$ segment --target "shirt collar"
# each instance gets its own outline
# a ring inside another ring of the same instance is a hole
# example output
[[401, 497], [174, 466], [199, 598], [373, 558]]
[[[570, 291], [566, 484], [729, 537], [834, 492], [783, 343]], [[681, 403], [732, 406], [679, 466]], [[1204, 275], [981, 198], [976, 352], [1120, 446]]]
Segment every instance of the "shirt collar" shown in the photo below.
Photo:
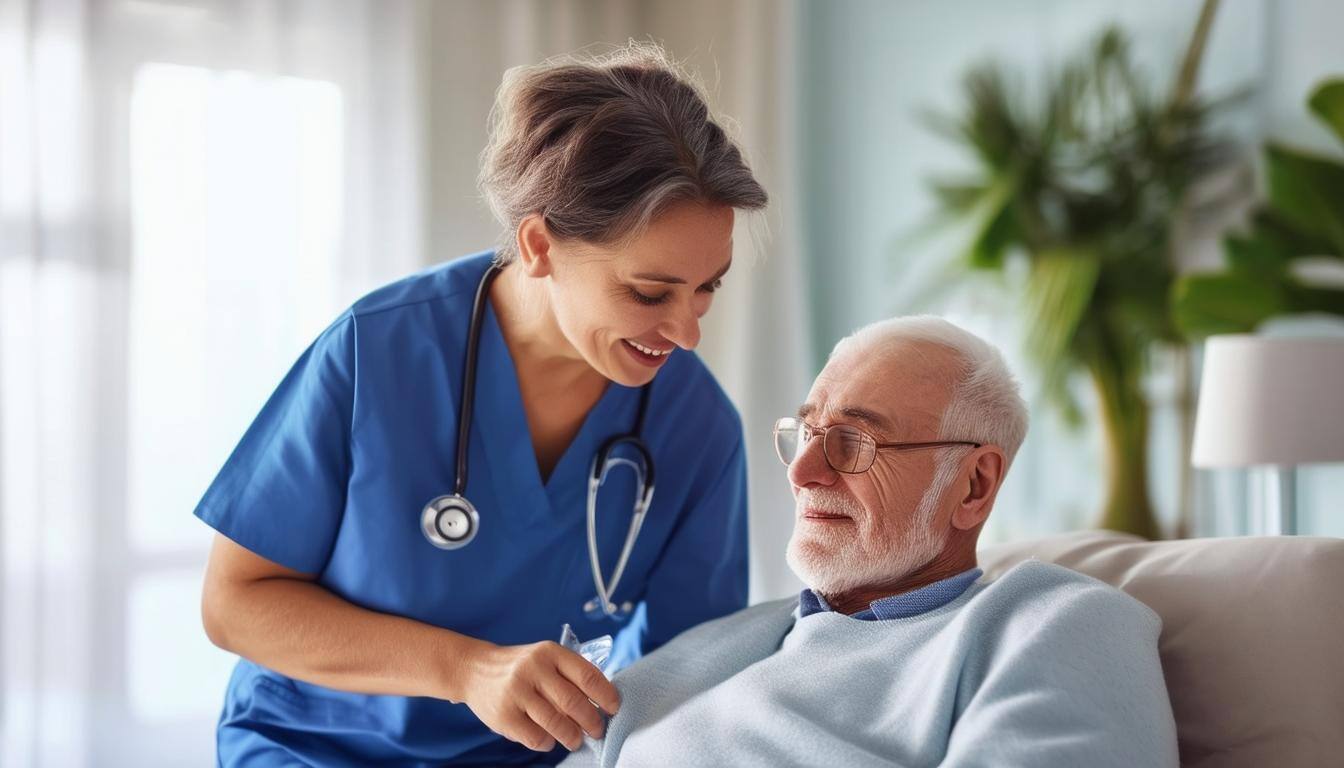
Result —
[[[853, 614], [851, 618], [862, 620], [886, 620], [912, 617], [942, 607], [962, 595], [983, 573], [980, 568], [973, 568], [961, 573], [927, 585], [915, 590], [874, 600], [866, 610]], [[798, 610], [799, 619], [815, 613], [834, 611], [821, 595], [810, 589], [803, 589], [800, 595]]]

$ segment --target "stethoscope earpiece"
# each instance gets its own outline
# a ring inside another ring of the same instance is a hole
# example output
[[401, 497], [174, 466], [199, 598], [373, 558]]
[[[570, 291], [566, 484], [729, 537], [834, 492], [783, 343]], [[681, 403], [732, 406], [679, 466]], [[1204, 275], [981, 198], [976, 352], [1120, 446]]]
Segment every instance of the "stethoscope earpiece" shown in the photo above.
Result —
[[474, 538], [479, 528], [479, 515], [473, 505], [464, 497], [454, 494], [448, 494], [437, 497], [429, 502], [422, 511], [422, 530], [427, 540], [437, 548], [451, 550], [465, 546]]

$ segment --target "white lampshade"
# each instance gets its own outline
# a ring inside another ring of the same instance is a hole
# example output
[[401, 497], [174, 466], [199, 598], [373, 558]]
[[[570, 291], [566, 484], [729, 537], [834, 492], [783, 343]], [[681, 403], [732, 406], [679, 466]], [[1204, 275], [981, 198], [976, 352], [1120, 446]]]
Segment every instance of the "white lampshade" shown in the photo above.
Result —
[[1226, 467], [1344, 461], [1344, 338], [1293, 338], [1246, 335], [1210, 336], [1206, 345], [1191, 462], [1197, 467]]

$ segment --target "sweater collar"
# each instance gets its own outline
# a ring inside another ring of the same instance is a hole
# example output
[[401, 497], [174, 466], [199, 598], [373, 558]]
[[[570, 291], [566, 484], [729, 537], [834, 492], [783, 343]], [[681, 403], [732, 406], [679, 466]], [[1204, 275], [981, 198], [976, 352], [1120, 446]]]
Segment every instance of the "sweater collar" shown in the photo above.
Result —
[[[870, 621], [909, 618], [942, 607], [962, 595], [983, 573], [980, 568], [973, 568], [961, 573], [904, 593], [888, 596], [871, 602], [869, 608], [852, 615], [851, 618]], [[810, 589], [803, 589], [800, 595], [798, 610], [799, 619], [813, 614], [834, 611], [821, 595]]]

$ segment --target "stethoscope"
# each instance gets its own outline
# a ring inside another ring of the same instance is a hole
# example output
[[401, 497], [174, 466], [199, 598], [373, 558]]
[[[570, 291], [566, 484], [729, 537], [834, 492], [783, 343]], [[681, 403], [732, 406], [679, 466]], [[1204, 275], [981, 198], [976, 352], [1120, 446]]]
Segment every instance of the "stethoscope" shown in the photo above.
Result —
[[[583, 610], [590, 619], [611, 618], [623, 619], [631, 614], [634, 605], [629, 601], [616, 605], [613, 598], [636, 542], [654, 492], [654, 465], [650, 451], [640, 437], [646, 414], [651, 384], [642, 387], [634, 432], [613, 436], [603, 443], [590, 464], [587, 494], [587, 546], [596, 596], [584, 603]], [[453, 492], [431, 499], [422, 510], [421, 527], [427, 540], [439, 549], [452, 550], [464, 547], [474, 539], [479, 530], [479, 512], [465, 496], [469, 435], [474, 406], [474, 392], [482, 322], [490, 286], [505, 266], [495, 263], [488, 268], [478, 284], [470, 321], [459, 412], [456, 477]], [[611, 470], [626, 466], [636, 475], [636, 492], [633, 513], [622, 549], [609, 583], [604, 579], [600, 565], [596, 536], [597, 494]], [[635, 458], [612, 455], [622, 445], [634, 450]]]

